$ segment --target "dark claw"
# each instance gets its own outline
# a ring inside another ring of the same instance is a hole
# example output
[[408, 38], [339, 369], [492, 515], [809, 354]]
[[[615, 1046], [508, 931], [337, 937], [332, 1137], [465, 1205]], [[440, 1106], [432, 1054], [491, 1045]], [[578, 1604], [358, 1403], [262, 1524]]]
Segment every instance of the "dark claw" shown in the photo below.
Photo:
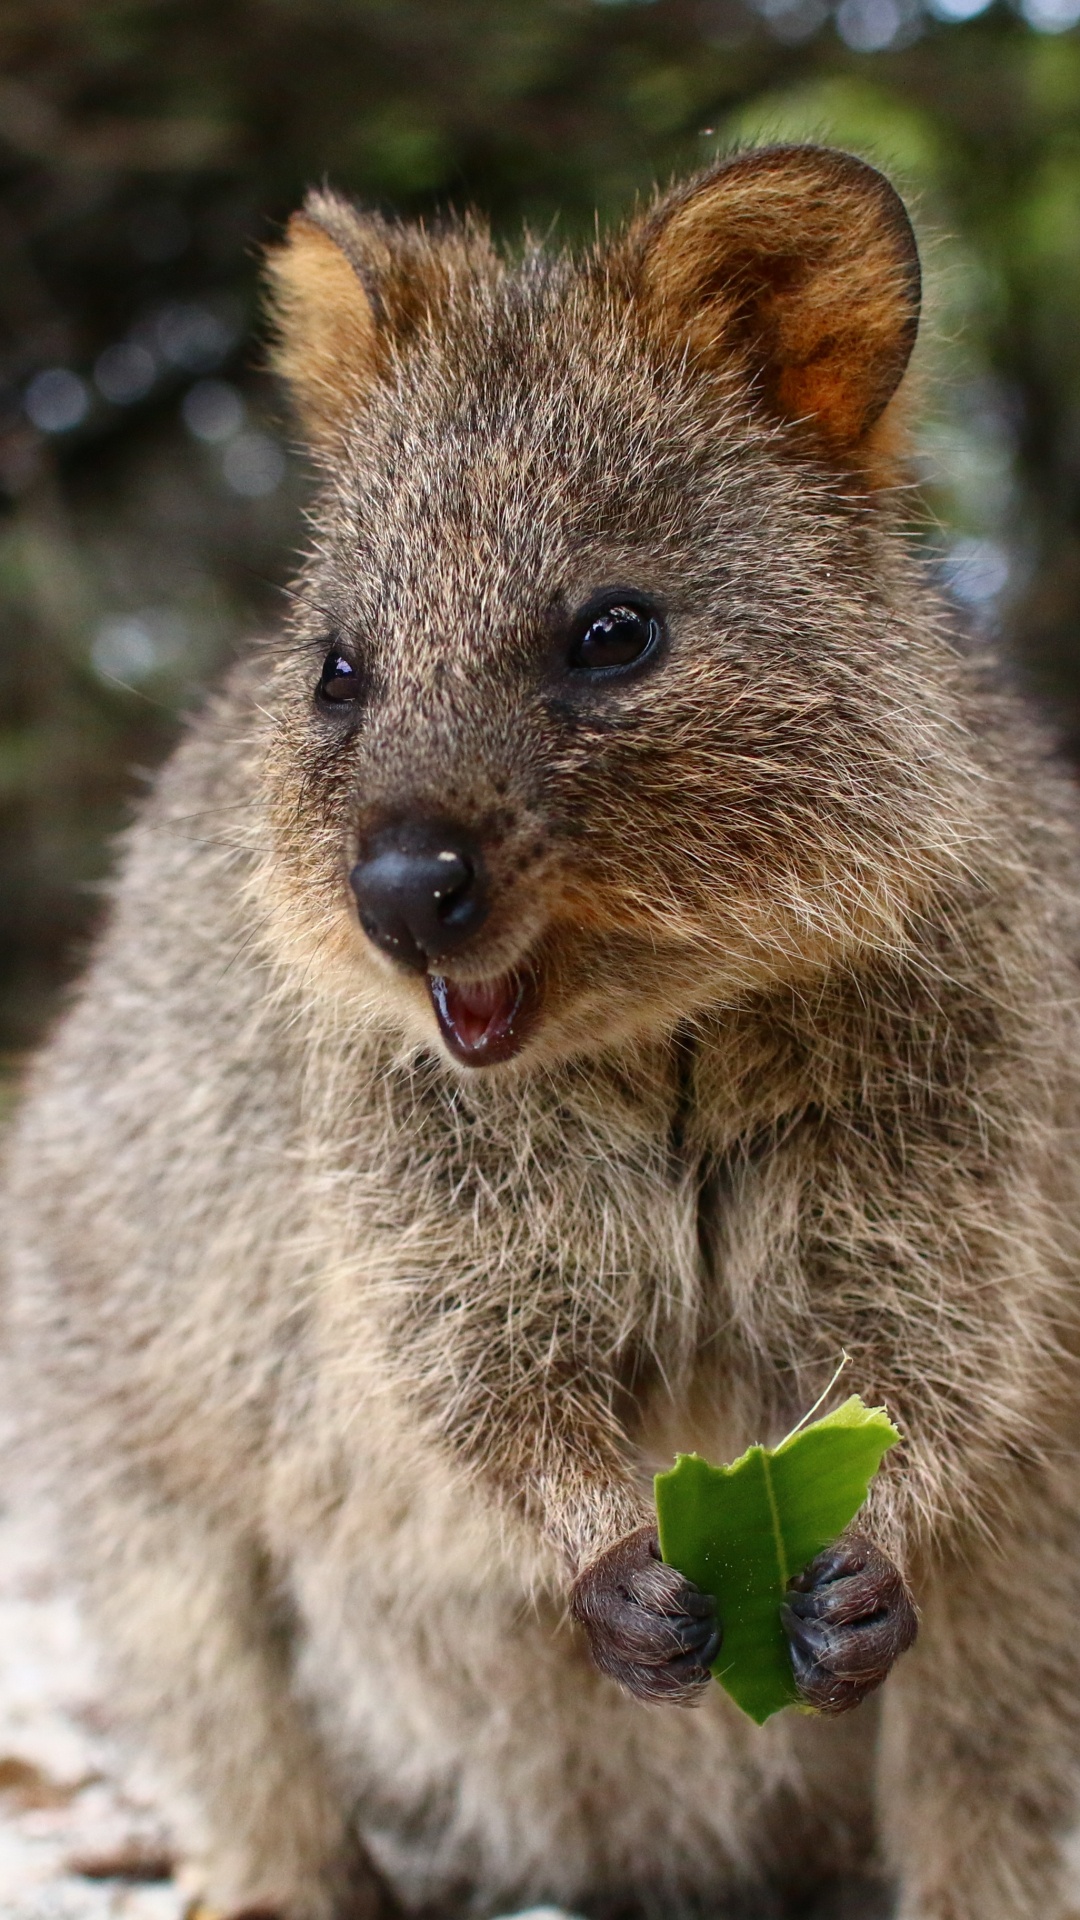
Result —
[[865, 1570], [871, 1557], [882, 1563], [886, 1558], [863, 1536], [856, 1533], [844, 1536], [830, 1547], [823, 1550], [791, 1583], [791, 1591], [817, 1596], [823, 1587], [837, 1580]]
[[641, 1698], [695, 1705], [707, 1686], [710, 1666], [718, 1655], [723, 1638], [712, 1599], [661, 1560], [655, 1529], [646, 1526], [618, 1542], [582, 1572], [571, 1591], [570, 1610], [585, 1630], [595, 1665]]
[[832, 1636], [817, 1622], [805, 1620], [794, 1613], [789, 1605], [781, 1606], [781, 1619], [791, 1644], [793, 1661], [797, 1653], [804, 1663], [810, 1662], [823, 1663], [831, 1650]]
[[917, 1634], [917, 1617], [903, 1578], [893, 1563], [862, 1535], [850, 1534], [818, 1556], [791, 1584], [780, 1617], [789, 1641], [793, 1672], [802, 1698], [820, 1712], [835, 1714], [851, 1709], [884, 1680], [897, 1657], [911, 1645]]

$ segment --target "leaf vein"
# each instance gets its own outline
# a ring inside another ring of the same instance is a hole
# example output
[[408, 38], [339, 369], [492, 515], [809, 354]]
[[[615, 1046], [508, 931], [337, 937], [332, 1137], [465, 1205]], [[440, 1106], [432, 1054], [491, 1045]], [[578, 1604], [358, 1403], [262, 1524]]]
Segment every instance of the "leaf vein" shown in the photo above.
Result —
[[780, 1578], [781, 1589], [786, 1590], [789, 1579], [786, 1549], [782, 1529], [780, 1515], [774, 1491], [770, 1459], [763, 1450], [762, 1455], [762, 1466]]

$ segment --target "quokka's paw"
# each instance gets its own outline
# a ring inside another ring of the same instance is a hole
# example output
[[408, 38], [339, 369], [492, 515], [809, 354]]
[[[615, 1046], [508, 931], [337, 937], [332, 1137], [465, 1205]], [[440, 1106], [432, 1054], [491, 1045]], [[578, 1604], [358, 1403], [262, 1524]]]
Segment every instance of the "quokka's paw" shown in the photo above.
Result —
[[710, 1681], [709, 1668], [719, 1651], [723, 1637], [712, 1599], [661, 1560], [656, 1530], [648, 1525], [621, 1539], [581, 1572], [570, 1593], [571, 1612], [584, 1628], [595, 1665], [641, 1699], [696, 1705]]
[[896, 1659], [915, 1641], [918, 1620], [906, 1585], [897, 1567], [865, 1537], [851, 1532], [816, 1557], [791, 1584], [781, 1611], [797, 1687], [805, 1702], [822, 1713], [837, 1714], [855, 1706], [885, 1679]]

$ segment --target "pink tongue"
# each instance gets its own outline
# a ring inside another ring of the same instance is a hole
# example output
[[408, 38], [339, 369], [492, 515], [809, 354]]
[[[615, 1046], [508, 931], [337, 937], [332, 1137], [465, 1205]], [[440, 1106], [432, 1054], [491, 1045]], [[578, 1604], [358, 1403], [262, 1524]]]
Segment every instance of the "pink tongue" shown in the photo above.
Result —
[[462, 1046], [471, 1050], [481, 1044], [491, 1029], [504, 1027], [515, 1006], [518, 996], [517, 982], [508, 979], [498, 981], [463, 985], [445, 982], [443, 1004], [447, 1021], [453, 1028]]
[[527, 982], [522, 976], [510, 975], [494, 981], [470, 984], [454, 983], [440, 976], [428, 976], [428, 987], [440, 1029], [447, 1046], [463, 1064], [479, 1066], [510, 1058], [522, 1046], [527, 1010]]

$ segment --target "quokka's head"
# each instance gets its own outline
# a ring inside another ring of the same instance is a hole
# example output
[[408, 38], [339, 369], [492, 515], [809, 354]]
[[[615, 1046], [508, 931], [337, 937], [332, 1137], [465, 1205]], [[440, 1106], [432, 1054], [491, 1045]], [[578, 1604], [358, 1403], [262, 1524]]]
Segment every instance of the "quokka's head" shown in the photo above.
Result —
[[390, 224], [322, 191], [313, 195], [269, 260], [280, 368], [321, 475], [312, 552], [298, 582], [294, 630], [272, 678], [267, 881], [280, 941], [301, 960], [310, 983], [379, 1007], [392, 1027], [472, 1068], [540, 1063], [668, 1027], [682, 1015], [773, 987], [799, 986], [901, 936], [940, 837], [938, 771], [947, 758], [947, 703], [893, 506], [897, 438], [891, 405], [917, 331], [920, 274], [911, 228], [899, 197], [873, 168], [835, 151], [789, 147], [741, 153], [672, 192], [584, 259], [533, 251], [508, 264], [470, 221], [436, 232]]

